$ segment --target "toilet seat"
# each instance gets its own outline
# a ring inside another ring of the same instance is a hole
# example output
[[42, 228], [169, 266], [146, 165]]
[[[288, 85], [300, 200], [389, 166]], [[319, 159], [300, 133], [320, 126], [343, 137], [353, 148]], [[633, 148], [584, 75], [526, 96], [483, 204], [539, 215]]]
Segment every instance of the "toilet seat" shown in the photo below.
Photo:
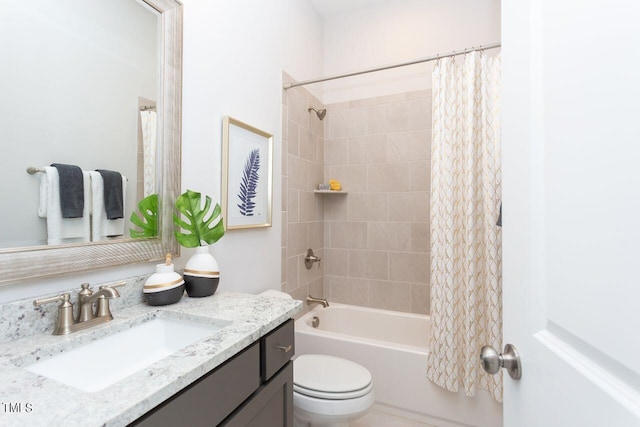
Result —
[[311, 397], [330, 400], [338, 400], [353, 399], [364, 396], [372, 391], [371, 375], [368, 370], [355, 362], [329, 355], [308, 354], [297, 357], [294, 361], [294, 392]]

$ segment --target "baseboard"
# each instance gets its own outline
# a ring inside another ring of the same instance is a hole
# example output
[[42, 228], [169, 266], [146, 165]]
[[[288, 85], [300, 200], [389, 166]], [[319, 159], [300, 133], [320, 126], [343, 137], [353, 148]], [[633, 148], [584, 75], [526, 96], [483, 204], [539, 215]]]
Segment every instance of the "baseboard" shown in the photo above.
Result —
[[393, 406], [382, 404], [376, 402], [372, 407], [372, 410], [379, 412], [413, 421], [431, 425], [435, 427], [475, 427], [472, 425], [466, 424], [431, 416], [402, 409]]

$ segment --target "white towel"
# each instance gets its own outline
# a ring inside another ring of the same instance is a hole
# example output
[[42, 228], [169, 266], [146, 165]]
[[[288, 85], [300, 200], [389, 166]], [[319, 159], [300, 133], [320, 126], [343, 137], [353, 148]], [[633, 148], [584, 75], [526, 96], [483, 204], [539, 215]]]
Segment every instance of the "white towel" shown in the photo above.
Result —
[[[123, 218], [108, 220], [104, 200], [104, 185], [102, 177], [100, 173], [96, 171], [90, 171], [89, 174], [91, 178], [91, 198], [92, 212], [91, 216], [92, 236], [92, 241], [102, 241], [123, 236], [125, 227], [125, 219]], [[123, 198], [123, 213], [125, 210], [127, 178], [122, 174]]]
[[90, 178], [88, 172], [83, 171], [84, 187], [84, 198], [85, 200], [83, 214], [82, 218], [63, 218], [60, 203], [60, 189], [58, 172], [56, 168], [47, 166], [41, 177], [40, 188], [40, 203], [38, 209], [38, 215], [42, 218], [46, 218], [47, 224], [48, 244], [53, 245], [68, 243], [85, 242], [90, 241], [90, 233], [91, 229], [90, 216]]

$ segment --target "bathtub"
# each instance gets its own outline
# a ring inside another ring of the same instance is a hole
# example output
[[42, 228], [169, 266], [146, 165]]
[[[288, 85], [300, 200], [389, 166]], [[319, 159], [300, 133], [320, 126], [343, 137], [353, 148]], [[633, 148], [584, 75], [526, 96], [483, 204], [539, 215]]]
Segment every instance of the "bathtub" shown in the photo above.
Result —
[[[372, 374], [376, 396], [376, 408], [381, 411], [438, 427], [456, 427], [463, 426], [502, 427], [502, 405], [494, 401], [486, 391], [480, 390], [474, 398], [466, 397], [463, 392], [452, 393], [433, 384], [425, 377], [430, 327], [430, 316], [405, 313], [331, 303], [327, 309], [319, 305], [298, 319], [295, 324], [295, 343], [297, 355], [310, 353], [334, 355], [354, 361], [366, 367]], [[311, 323], [314, 316], [319, 317], [319, 326], [315, 329]]]

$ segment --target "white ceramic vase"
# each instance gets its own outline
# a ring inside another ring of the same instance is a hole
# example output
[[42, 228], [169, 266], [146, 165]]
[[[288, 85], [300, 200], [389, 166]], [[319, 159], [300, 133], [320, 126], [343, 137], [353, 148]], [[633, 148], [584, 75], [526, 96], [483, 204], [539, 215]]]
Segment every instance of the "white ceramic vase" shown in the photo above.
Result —
[[217, 262], [213, 256], [209, 253], [209, 246], [199, 246], [186, 264], [183, 274], [187, 292], [190, 297], [206, 297], [214, 294], [217, 289], [219, 283], [220, 277], [219, 267]]

